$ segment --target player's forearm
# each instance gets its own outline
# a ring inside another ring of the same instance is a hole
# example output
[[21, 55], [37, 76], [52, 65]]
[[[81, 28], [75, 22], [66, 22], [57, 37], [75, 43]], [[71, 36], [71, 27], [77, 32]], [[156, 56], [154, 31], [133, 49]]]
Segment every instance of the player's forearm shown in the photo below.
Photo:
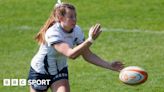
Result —
[[104, 68], [119, 72], [122, 68], [123, 70], [124, 65], [123, 67], [123, 64], [119, 61], [108, 62], [101, 59], [101, 58], [94, 54], [90, 54], [90, 56], [86, 55], [88, 56], [85, 55], [85, 60], [88, 61], [88, 62], [101, 67]]
[[80, 54], [81, 56], [81, 54], [85, 49], [90, 47], [92, 44], [90, 41], [86, 40], [84, 42], [72, 49], [70, 49], [72, 50], [68, 52], [70, 52], [69, 55], [70, 53], [69, 57], [73, 59], [77, 58]]
[[97, 66], [99, 66], [103, 68], [109, 69], [110, 67], [110, 63], [103, 60], [99, 57], [96, 55], [92, 53], [93, 54], [85, 55], [84, 59], [88, 62], [93, 64]]

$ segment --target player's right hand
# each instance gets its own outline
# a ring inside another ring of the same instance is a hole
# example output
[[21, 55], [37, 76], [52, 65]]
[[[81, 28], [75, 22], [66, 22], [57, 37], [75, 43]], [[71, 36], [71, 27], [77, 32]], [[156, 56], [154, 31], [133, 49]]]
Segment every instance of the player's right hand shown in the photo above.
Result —
[[97, 25], [92, 26], [89, 31], [88, 38], [89, 41], [92, 42], [97, 39], [97, 38], [100, 34], [102, 31], [101, 32], [101, 28], [100, 24], [95, 24]]

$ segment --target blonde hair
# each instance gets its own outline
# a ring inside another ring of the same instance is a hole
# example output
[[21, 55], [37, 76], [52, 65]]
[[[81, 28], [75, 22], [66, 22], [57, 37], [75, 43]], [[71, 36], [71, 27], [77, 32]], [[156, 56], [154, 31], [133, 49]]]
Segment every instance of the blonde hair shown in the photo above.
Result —
[[49, 27], [51, 27], [55, 22], [59, 22], [61, 21], [57, 18], [60, 17], [65, 16], [66, 12], [66, 9], [70, 9], [76, 11], [74, 6], [70, 4], [66, 3], [61, 3], [63, 4], [60, 4], [54, 7], [53, 11], [51, 12], [50, 16], [45, 23], [41, 28], [39, 32], [37, 34], [35, 38], [38, 43], [40, 44], [44, 43], [42, 44], [45, 44], [45, 34]]

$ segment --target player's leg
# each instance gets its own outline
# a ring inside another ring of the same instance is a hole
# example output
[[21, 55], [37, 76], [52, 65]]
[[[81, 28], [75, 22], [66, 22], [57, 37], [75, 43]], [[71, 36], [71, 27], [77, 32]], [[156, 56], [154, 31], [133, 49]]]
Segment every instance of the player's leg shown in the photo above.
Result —
[[70, 92], [70, 90], [69, 81], [66, 79], [63, 79], [59, 80], [55, 82], [51, 85], [51, 88], [52, 92]]
[[70, 88], [68, 78], [68, 68], [66, 67], [64, 68], [55, 75], [52, 75], [51, 78], [51, 87], [50, 85], [52, 92], [70, 92]]
[[32, 88], [32, 86], [30, 86], [30, 92], [48, 92], [46, 91], [38, 91]]
[[30, 87], [30, 92], [47, 92], [48, 89], [50, 85], [49, 83], [45, 83], [43, 84], [36, 81], [39, 81], [46, 80], [46, 79], [50, 80], [48, 75], [44, 74], [37, 73], [31, 66], [28, 78], [28, 80]]

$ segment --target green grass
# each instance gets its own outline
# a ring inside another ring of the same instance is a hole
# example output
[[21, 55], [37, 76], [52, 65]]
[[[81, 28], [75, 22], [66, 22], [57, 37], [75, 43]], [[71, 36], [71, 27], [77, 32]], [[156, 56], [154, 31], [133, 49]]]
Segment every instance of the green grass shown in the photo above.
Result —
[[[140, 66], [146, 69], [149, 75], [147, 82], [141, 85], [136, 86], [132, 86], [126, 85], [120, 82], [118, 78], [118, 73], [104, 69], [98, 67], [87, 63], [81, 58], [79, 58], [76, 60], [69, 60], [69, 76], [71, 88], [71, 92], [137, 92], [164, 92], [163, 85], [164, 80], [163, 79], [164, 75], [163, 71], [164, 49], [164, 17], [164, 0], [156, 0], [152, 1], [148, 0], [103, 0], [65, 0], [72, 3], [76, 6], [77, 10], [78, 18], [78, 23], [84, 30], [85, 34], [87, 38], [87, 29], [92, 25], [98, 22], [101, 23], [102, 27], [106, 29], [101, 35], [91, 48], [92, 51], [104, 59], [108, 61], [117, 60], [122, 60], [126, 66], [137, 65], [135, 66]], [[2, 80], [6, 78], [27, 78], [30, 65], [30, 61], [33, 56], [37, 51], [38, 47], [37, 43], [33, 39], [35, 35], [44, 23], [48, 17], [53, 6], [54, 1], [42, 0], [27, 0], [20, 0], [22, 1], [14, 0], [0, 0], [0, 55], [0, 92], [29, 92], [28, 86], [22, 87], [4, 87], [2, 84]], [[139, 32], [135, 32], [136, 29]]]

